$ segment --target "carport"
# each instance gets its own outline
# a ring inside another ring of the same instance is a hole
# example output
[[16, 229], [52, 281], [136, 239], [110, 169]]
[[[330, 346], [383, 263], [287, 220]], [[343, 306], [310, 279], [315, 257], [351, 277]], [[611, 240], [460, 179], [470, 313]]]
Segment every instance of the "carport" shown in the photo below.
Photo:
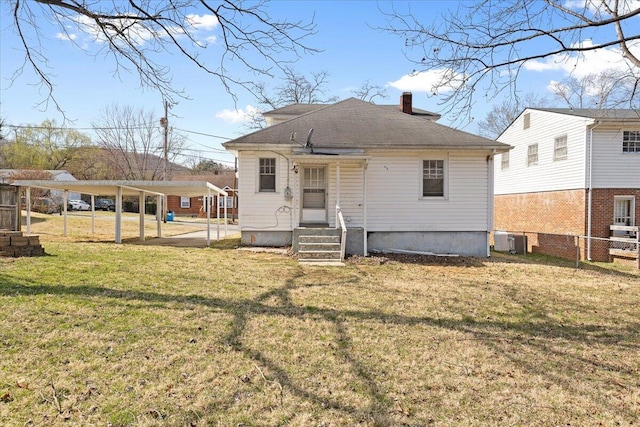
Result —
[[[67, 236], [67, 213], [68, 195], [70, 191], [91, 195], [92, 229], [95, 222], [95, 196], [115, 196], [115, 243], [122, 243], [122, 196], [139, 196], [140, 234], [140, 240], [145, 241], [145, 197], [154, 194], [157, 198], [156, 218], [157, 222], [157, 237], [162, 237], [161, 225], [162, 221], [161, 213], [165, 210], [165, 196], [170, 195], [189, 197], [196, 197], [201, 196], [210, 198], [215, 194], [226, 198], [227, 192], [206, 181], [126, 181], [92, 180], [70, 181], [36, 180], [15, 180], [13, 185], [25, 188], [27, 214], [26, 218], [27, 234], [31, 233], [31, 188], [48, 189], [63, 191], [63, 235]], [[207, 212], [207, 246], [211, 243], [211, 229], [210, 212]], [[225, 232], [227, 223], [227, 209], [225, 203], [224, 214]], [[220, 237], [220, 223], [217, 221], [217, 241]]]

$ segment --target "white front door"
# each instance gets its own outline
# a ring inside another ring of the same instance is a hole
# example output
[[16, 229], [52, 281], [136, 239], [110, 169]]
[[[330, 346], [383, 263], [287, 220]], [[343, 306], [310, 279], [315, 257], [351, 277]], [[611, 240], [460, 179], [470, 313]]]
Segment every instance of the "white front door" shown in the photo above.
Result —
[[326, 196], [326, 167], [304, 167], [302, 177], [302, 200], [301, 223], [327, 223]]

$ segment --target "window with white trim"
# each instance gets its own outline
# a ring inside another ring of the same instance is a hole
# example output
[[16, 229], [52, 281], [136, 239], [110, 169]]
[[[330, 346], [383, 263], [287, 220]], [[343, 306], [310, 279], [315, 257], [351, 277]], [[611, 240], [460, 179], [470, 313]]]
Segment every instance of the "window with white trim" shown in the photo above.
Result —
[[276, 192], [276, 158], [259, 158], [259, 192]]
[[527, 159], [527, 166], [537, 165], [538, 161], [538, 144], [533, 144], [528, 146]]
[[509, 153], [508, 151], [501, 154], [501, 169], [507, 169], [509, 168], [510, 156], [510, 151]]
[[190, 197], [180, 197], [180, 207], [183, 208], [190, 208], [191, 206], [190, 201]]
[[561, 160], [566, 160], [568, 155], [567, 142], [567, 137], [565, 134], [564, 136], [556, 137], [554, 140], [554, 161]]
[[614, 196], [614, 224], [618, 225], [635, 226], [635, 198], [632, 196]]
[[432, 197], [445, 197], [445, 161], [443, 160], [429, 159], [431, 160], [423, 160], [422, 196], [423, 198]]
[[640, 131], [623, 131], [623, 138], [622, 151], [626, 153], [640, 152]]
[[218, 199], [218, 205], [220, 208], [224, 208], [226, 203], [226, 208], [233, 208], [234, 206], [234, 197], [232, 196], [222, 197], [224, 196], [219, 196]]
[[528, 129], [530, 126], [530, 113], [525, 113], [523, 119], [523, 129]]

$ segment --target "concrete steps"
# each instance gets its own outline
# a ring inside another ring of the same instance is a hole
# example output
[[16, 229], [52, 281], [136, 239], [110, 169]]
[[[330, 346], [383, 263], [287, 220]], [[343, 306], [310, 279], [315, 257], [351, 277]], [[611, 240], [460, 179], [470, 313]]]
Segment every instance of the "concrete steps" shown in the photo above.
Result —
[[341, 254], [340, 231], [332, 228], [307, 228], [296, 230], [297, 238], [296, 238], [299, 263], [307, 265], [343, 265], [341, 261]]

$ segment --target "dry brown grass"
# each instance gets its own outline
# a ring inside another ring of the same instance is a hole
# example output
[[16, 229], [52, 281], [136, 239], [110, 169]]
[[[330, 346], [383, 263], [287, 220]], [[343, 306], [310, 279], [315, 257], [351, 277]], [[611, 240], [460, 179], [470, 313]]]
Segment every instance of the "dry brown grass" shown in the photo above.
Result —
[[[69, 242], [86, 241], [115, 241], [115, 214], [111, 212], [96, 211], [93, 226], [90, 212], [72, 212], [68, 214], [67, 223], [67, 237], [63, 236], [64, 227], [63, 216], [55, 214], [51, 215], [32, 213], [31, 224], [31, 233], [45, 237], [50, 241], [65, 241]], [[205, 226], [204, 219], [176, 218], [176, 221], [162, 223], [162, 236], [167, 237], [199, 230]], [[140, 234], [139, 223], [139, 215], [135, 213], [122, 213], [121, 234], [123, 240], [135, 241], [139, 239]], [[154, 215], [145, 215], [145, 237], [148, 239], [157, 237], [157, 223]], [[27, 231], [26, 218], [23, 214], [22, 223], [22, 228], [25, 233]]]
[[447, 260], [418, 257], [352, 258], [345, 268], [300, 267], [294, 257], [234, 250], [237, 240], [222, 241], [208, 250], [85, 242], [70, 244], [44, 236], [47, 257], [0, 261], [0, 417], [4, 425], [223, 426], [375, 426], [636, 425], [640, 412], [640, 280], [636, 270], [613, 270], [595, 264], [579, 270], [554, 260], [497, 255], [490, 260]]

